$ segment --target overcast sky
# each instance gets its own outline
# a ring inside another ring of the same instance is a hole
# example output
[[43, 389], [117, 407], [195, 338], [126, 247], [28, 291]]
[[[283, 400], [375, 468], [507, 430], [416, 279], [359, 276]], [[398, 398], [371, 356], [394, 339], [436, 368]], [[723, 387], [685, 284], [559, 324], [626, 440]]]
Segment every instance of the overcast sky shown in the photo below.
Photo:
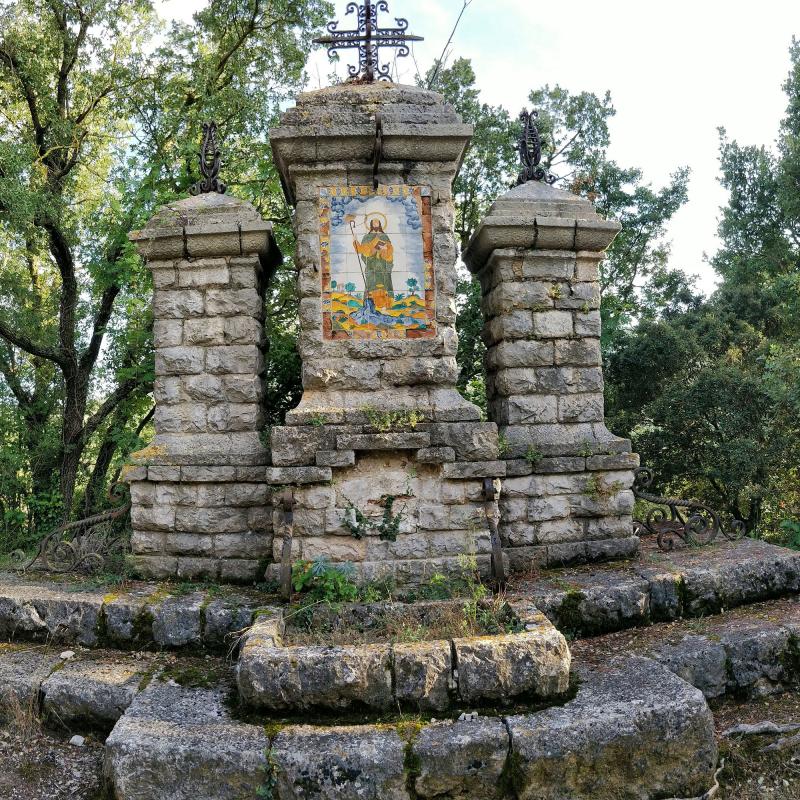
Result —
[[[668, 0], [605, 0], [571, 0], [562, 4], [547, 4], [526, 0], [471, 0], [451, 46], [451, 58], [462, 56], [472, 59], [483, 101], [517, 112], [526, 103], [528, 91], [549, 82], [574, 91], [610, 92], [618, 113], [611, 123], [611, 156], [623, 165], [643, 168], [646, 179], [659, 187], [676, 167], [687, 164], [692, 170], [688, 204], [675, 216], [668, 233], [672, 246], [672, 264], [700, 277], [700, 287], [707, 291], [714, 287], [714, 275], [703, 259], [717, 248], [716, 224], [726, 194], [718, 184], [718, 126], [722, 126], [739, 142], [773, 145], [787, 101], [781, 87], [788, 73], [791, 35], [800, 35], [800, 0]], [[409, 18], [411, 31], [427, 39], [415, 46], [415, 59], [423, 71], [440, 54], [462, 5], [462, 0], [389, 0], [390, 13]], [[188, 18], [204, 0], [165, 0], [160, 7], [164, 17]], [[323, 51], [312, 56], [309, 67], [311, 89], [330, 71]], [[411, 58], [398, 62], [400, 81], [412, 83], [415, 69]], [[353, 15], [342, 17], [346, 2], [336, 1], [342, 29], [352, 27]]]

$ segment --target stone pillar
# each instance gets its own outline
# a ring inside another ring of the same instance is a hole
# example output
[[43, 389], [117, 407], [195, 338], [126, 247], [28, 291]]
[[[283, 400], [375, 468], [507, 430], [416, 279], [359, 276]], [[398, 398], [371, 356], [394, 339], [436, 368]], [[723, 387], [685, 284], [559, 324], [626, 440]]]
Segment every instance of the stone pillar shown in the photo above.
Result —
[[[496, 424], [481, 422], [479, 410], [458, 394], [455, 323], [456, 247], [452, 185], [472, 131], [440, 95], [417, 88], [383, 83], [346, 84], [301, 95], [270, 137], [288, 201], [295, 207], [303, 394], [300, 405], [288, 414], [285, 426], [271, 429], [274, 481], [297, 485], [292, 557], [354, 562], [365, 579], [391, 573], [399, 583], [418, 582], [433, 573], [459, 570], [459, 555], [474, 552], [482, 569], [488, 569], [490, 546], [483, 497], [483, 479], [502, 476]], [[395, 519], [398, 531], [378, 530], [384, 521]], [[276, 537], [274, 558], [279, 559], [282, 544]]]
[[610, 434], [604, 423], [603, 380], [600, 341], [601, 324], [598, 265], [620, 228], [619, 222], [601, 219], [590, 202], [541, 182], [529, 182], [508, 192], [495, 202], [464, 253], [465, 262], [481, 284], [485, 326], [487, 390], [490, 416], [499, 426], [507, 467], [501, 502], [501, 534], [513, 568], [550, 566], [609, 557], [626, 557], [635, 554], [639, 542], [632, 532], [633, 471], [639, 458], [630, 452], [630, 442]]
[[258, 577], [272, 548], [270, 490], [265, 477], [270, 455], [262, 440], [263, 298], [269, 271], [281, 260], [270, 229], [249, 203], [219, 194], [205, 194], [162, 207], [144, 229], [129, 235], [152, 271], [155, 362], [155, 437], [150, 447], [136, 454], [125, 475], [132, 489], [133, 565], [142, 576], [247, 580]]

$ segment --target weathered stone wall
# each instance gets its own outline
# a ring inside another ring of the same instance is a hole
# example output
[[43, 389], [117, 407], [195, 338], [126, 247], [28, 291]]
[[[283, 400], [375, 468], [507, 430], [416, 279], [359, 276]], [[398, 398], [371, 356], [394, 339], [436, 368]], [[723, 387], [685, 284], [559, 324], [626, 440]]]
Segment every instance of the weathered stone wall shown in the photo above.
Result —
[[136, 569], [147, 577], [217, 578], [252, 581], [271, 552], [271, 494], [262, 465], [269, 463], [269, 454], [262, 440], [263, 298], [267, 275], [277, 257], [269, 228], [249, 204], [225, 196], [208, 194], [173, 204], [160, 210], [144, 230], [130, 235], [152, 270], [155, 362], [155, 437], [151, 446], [133, 457], [136, 465], [126, 472], [132, 493], [133, 558]]
[[[308, 467], [331, 468], [332, 486], [296, 485], [292, 556], [354, 562], [361, 576], [368, 579], [391, 575], [400, 583], [416, 583], [436, 572], [458, 571], [460, 554], [475, 553], [482, 571], [488, 571], [490, 546], [482, 479], [503, 476], [496, 425], [480, 421], [480, 411], [457, 392], [455, 319], [456, 248], [452, 184], [471, 133], [440, 95], [411, 87], [380, 83], [365, 85], [348, 84], [301, 95], [270, 136], [288, 199], [295, 206], [296, 260], [300, 306], [299, 350], [303, 363], [303, 396], [299, 406], [287, 415], [286, 426], [271, 430], [272, 457], [276, 470]], [[328, 197], [372, 192], [377, 115], [382, 119], [383, 137], [377, 191], [396, 195], [416, 191], [429, 216], [423, 224], [425, 258], [432, 257], [432, 280], [422, 296], [433, 314], [426, 331], [372, 336], [369, 332], [336, 338], [325, 319], [330, 280], [326, 248], [331, 226], [322, 206]], [[397, 517], [398, 531], [389, 535], [379, 529], [386, 516]], [[280, 561], [283, 537], [275, 536], [274, 559]], [[357, 535], [352, 532], [361, 514], [368, 520]]]
[[507, 471], [501, 502], [501, 533], [513, 567], [556, 565], [567, 562], [631, 555], [639, 545], [632, 533], [633, 471], [639, 458], [630, 452], [630, 443], [611, 434], [604, 425], [603, 379], [600, 346], [600, 313], [599, 262], [619, 229], [619, 223], [600, 219], [589, 202], [542, 183], [532, 182], [512, 190], [496, 202], [465, 253], [465, 261], [481, 283], [485, 326], [487, 389], [490, 417], [499, 425]]

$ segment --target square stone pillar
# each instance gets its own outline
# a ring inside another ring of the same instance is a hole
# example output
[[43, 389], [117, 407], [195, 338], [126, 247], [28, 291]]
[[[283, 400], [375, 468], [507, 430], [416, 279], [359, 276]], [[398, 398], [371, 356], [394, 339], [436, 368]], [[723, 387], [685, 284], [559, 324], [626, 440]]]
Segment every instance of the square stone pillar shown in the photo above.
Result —
[[204, 194], [162, 207], [145, 229], [129, 235], [153, 273], [155, 439], [149, 447], [135, 455], [125, 475], [132, 489], [133, 565], [142, 576], [244, 580], [254, 580], [271, 554], [271, 491], [265, 479], [270, 455], [263, 441], [262, 382], [264, 335], [263, 301], [268, 275], [281, 259], [270, 229], [249, 203], [219, 194]]
[[[479, 409], [457, 393], [456, 256], [452, 186], [472, 131], [440, 95], [419, 88], [383, 83], [346, 84], [303, 94], [271, 133], [271, 142], [288, 201], [295, 207], [303, 395], [299, 406], [287, 415], [286, 425], [270, 431], [275, 480], [296, 485], [292, 557], [352, 562], [365, 580], [391, 574], [400, 584], [424, 581], [436, 572], [459, 571], [461, 555], [475, 554], [484, 573], [489, 569], [490, 543], [482, 481], [503, 475], [496, 424], [481, 421]], [[328, 485], [298, 484], [297, 478], [314, 478], [314, 470], [327, 470]], [[283, 542], [276, 536], [274, 556], [279, 558]]]
[[639, 462], [628, 441], [612, 435], [605, 427], [601, 346], [599, 263], [621, 226], [615, 221], [601, 219], [589, 201], [535, 180], [512, 190], [495, 202], [464, 253], [465, 262], [481, 284], [485, 325], [487, 394], [490, 418], [498, 423], [505, 445], [507, 472], [501, 503], [501, 534], [513, 567], [550, 566], [602, 558], [631, 556], [638, 550], [638, 538], [632, 534], [633, 470]]

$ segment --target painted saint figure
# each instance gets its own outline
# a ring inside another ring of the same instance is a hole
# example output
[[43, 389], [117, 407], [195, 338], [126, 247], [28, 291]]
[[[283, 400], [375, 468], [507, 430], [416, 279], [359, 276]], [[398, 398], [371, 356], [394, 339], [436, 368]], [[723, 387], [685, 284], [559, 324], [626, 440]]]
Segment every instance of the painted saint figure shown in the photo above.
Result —
[[370, 219], [369, 231], [365, 234], [360, 243], [355, 239], [353, 243], [355, 250], [364, 260], [365, 270], [366, 296], [371, 296], [378, 290], [383, 289], [389, 296], [393, 294], [392, 272], [394, 264], [394, 247], [388, 235], [384, 232], [382, 222], [376, 216]]

